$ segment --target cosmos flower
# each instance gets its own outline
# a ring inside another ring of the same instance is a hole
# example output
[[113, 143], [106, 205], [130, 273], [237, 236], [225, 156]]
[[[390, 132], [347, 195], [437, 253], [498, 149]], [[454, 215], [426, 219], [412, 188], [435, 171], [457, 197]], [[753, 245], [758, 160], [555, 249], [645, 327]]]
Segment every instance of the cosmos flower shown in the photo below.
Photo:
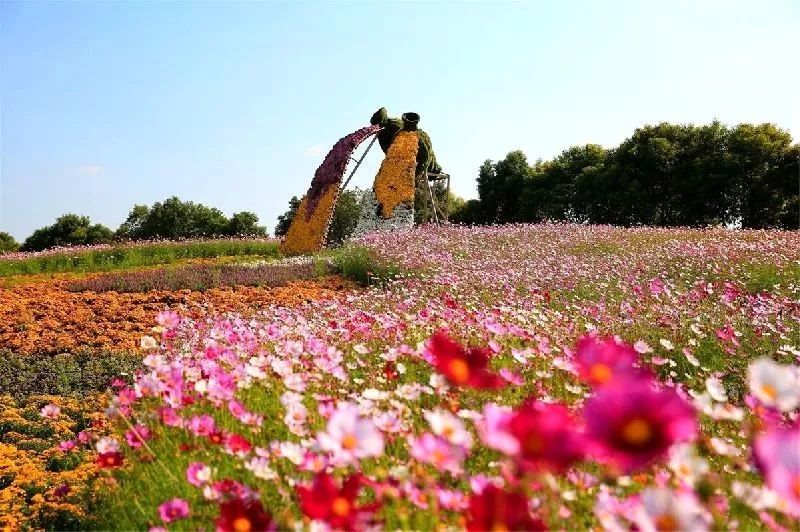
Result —
[[255, 499], [244, 499], [236, 497], [220, 504], [219, 508], [220, 512], [218, 517], [215, 522], [216, 532], [258, 532], [272, 530], [276, 530], [270, 515], [265, 510], [261, 502]]
[[593, 453], [597, 458], [609, 462], [627, 472], [638, 470], [663, 457], [673, 443], [690, 439], [696, 434], [697, 424], [695, 410], [672, 389], [655, 390], [651, 381], [645, 378], [637, 378], [632, 380], [617, 381], [617, 384], [601, 388], [586, 402], [583, 413]]
[[449, 382], [457, 386], [462, 386], [480, 389], [494, 389], [501, 388], [506, 384], [504, 380], [487, 369], [490, 353], [488, 349], [475, 347], [465, 348], [453, 341], [444, 332], [439, 332], [432, 337], [430, 343], [430, 350], [434, 358], [434, 365], [439, 373], [446, 377]]
[[125, 433], [125, 438], [128, 445], [132, 448], [141, 448], [144, 442], [152, 438], [152, 432], [146, 425], [138, 424]]
[[326, 431], [319, 433], [317, 439], [322, 450], [331, 453], [336, 463], [351, 463], [363, 458], [379, 456], [383, 454], [384, 444], [383, 438], [373, 421], [360, 416], [358, 406], [352, 403], [343, 403], [337, 408], [328, 421]]
[[211, 469], [205, 464], [201, 462], [193, 462], [187, 467], [186, 474], [187, 481], [194, 486], [198, 487], [209, 482], [211, 478]]
[[751, 393], [765, 406], [775, 408], [784, 412], [789, 412], [800, 406], [800, 378], [798, 378], [798, 369], [794, 366], [786, 366], [779, 364], [768, 358], [762, 357], [750, 364], [748, 374]]
[[328, 473], [319, 473], [315, 476], [311, 486], [297, 486], [296, 490], [303, 514], [312, 519], [322, 521], [337, 529], [351, 530], [358, 520], [375, 511], [379, 507], [377, 503], [364, 506], [356, 506], [356, 501], [362, 482], [361, 476], [357, 474], [350, 476], [343, 481], [341, 489], [337, 486], [333, 478]]
[[638, 372], [634, 365], [638, 360], [638, 354], [635, 349], [628, 345], [619, 343], [613, 338], [600, 338], [596, 336], [587, 334], [580, 339], [577, 346], [576, 360], [579, 377], [585, 382], [593, 387], [603, 386], [615, 379], [628, 377]]
[[420, 461], [432, 464], [438, 470], [443, 471], [447, 471], [455, 475], [462, 474], [462, 464], [466, 456], [466, 451], [463, 447], [451, 444], [446, 440], [429, 433], [424, 433], [421, 437], [411, 439], [410, 444], [410, 452], [411, 456]]
[[187, 501], [179, 498], [174, 498], [159, 505], [158, 509], [160, 518], [166, 523], [170, 523], [188, 517], [189, 513], [189, 505]]
[[509, 455], [514, 455], [518, 453], [519, 449], [519, 442], [515, 436], [510, 433], [510, 423], [513, 416], [512, 408], [497, 405], [493, 403], [487, 403], [484, 407], [482, 418], [476, 424], [481, 441], [488, 447], [502, 452]]
[[42, 418], [49, 419], [56, 419], [60, 414], [61, 410], [59, 406], [55, 404], [51, 403], [46, 405], [40, 410], [40, 414]]
[[670, 451], [669, 466], [677, 478], [682, 482], [688, 486], [694, 486], [695, 482], [707, 474], [709, 470], [709, 465], [707, 460], [697, 455], [694, 444], [682, 443], [673, 446]]
[[664, 488], [648, 488], [642, 492], [639, 505], [634, 512], [636, 526], [643, 532], [680, 531], [694, 531], [701, 532], [709, 529], [711, 518], [691, 492], [677, 492]]
[[563, 471], [581, 458], [584, 452], [583, 435], [577, 431], [577, 422], [564, 406], [556, 404], [545, 404], [529, 399], [513, 415], [509, 423], [509, 432], [518, 442], [518, 450], [516, 457], [521, 467], [528, 469]]
[[463, 446], [466, 450], [472, 447], [472, 436], [466, 429], [463, 423], [459, 418], [444, 410], [440, 409], [429, 411], [425, 411], [423, 415], [428, 422], [433, 433], [454, 445]]
[[121, 452], [107, 452], [105, 453], [99, 453], [97, 456], [95, 461], [98, 466], [102, 468], [114, 468], [119, 467], [123, 464], [124, 458]]
[[800, 517], [800, 424], [796, 423], [791, 427], [778, 427], [770, 429], [756, 438], [753, 448], [756, 461], [762, 472], [768, 486], [780, 495], [788, 504], [791, 512], [796, 516]]
[[507, 491], [490, 483], [478, 494], [472, 495], [469, 502], [469, 507], [466, 528], [470, 532], [501, 531], [527, 531], [546, 530], [547, 528], [542, 521], [532, 516], [530, 512], [527, 498], [519, 493]]

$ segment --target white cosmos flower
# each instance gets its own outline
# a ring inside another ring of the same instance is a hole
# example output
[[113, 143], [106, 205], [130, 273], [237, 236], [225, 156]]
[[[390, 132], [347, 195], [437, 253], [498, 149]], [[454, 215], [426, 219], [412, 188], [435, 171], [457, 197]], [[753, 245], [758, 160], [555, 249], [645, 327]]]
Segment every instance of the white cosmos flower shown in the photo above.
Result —
[[109, 437], [102, 437], [97, 441], [96, 446], [97, 452], [100, 454], [115, 452], [119, 452], [119, 442], [113, 438]]
[[364, 458], [383, 455], [384, 443], [383, 437], [373, 421], [360, 416], [358, 406], [352, 403], [342, 403], [331, 416], [328, 422], [326, 431], [318, 434], [317, 439], [321, 448], [331, 454], [334, 462], [338, 464], [349, 464]]
[[672, 350], [674, 349], [674, 345], [670, 340], [664, 339], [663, 338], [659, 340], [660, 344], [667, 350]]
[[670, 452], [669, 466], [677, 478], [688, 485], [693, 486], [698, 478], [704, 476], [709, 470], [709, 464], [705, 459], [697, 455], [694, 445], [686, 443], [682, 443], [673, 446]]
[[157, 348], [159, 344], [156, 339], [151, 336], [146, 335], [141, 337], [140, 342], [140, 347], [143, 349], [152, 349]]
[[446, 440], [450, 443], [456, 445], [469, 449], [472, 445], [472, 436], [466, 429], [462, 421], [451, 413], [441, 409], [430, 411], [425, 411], [424, 416], [431, 428], [432, 432]]
[[706, 379], [705, 384], [708, 392], [712, 399], [719, 402], [727, 402], [728, 398], [724, 387], [720, 380], [716, 378], [711, 377]]
[[790, 365], [781, 365], [766, 357], [761, 357], [749, 365], [749, 384], [751, 393], [762, 403], [766, 406], [776, 408], [784, 412], [789, 412], [800, 406], [800, 381], [797, 368]]
[[705, 531], [709, 529], [710, 517], [692, 493], [675, 492], [666, 488], [648, 488], [641, 493], [641, 505], [635, 513], [635, 524], [644, 532], [655, 532], [661, 530]]

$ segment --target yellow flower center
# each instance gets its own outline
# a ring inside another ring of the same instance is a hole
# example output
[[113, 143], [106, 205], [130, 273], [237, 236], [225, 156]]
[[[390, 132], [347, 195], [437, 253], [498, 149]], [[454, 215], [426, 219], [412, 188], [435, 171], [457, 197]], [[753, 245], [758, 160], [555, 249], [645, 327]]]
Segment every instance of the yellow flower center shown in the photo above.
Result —
[[590, 370], [590, 379], [594, 382], [600, 384], [604, 384], [611, 380], [613, 373], [610, 367], [605, 364], [599, 363], [593, 365]]
[[345, 517], [350, 514], [351, 505], [349, 501], [345, 498], [340, 496], [335, 498], [331, 506], [333, 514], [339, 517]]
[[797, 474], [794, 478], [791, 485], [791, 488], [795, 496], [799, 499], [800, 499], [800, 474]]
[[450, 362], [448, 367], [451, 379], [457, 384], [465, 384], [469, 379], [469, 368], [466, 362], [460, 359], [455, 359]]
[[621, 434], [624, 441], [633, 446], [641, 446], [649, 442], [653, 436], [653, 431], [649, 422], [639, 417], [635, 417], [626, 422], [622, 428]]
[[679, 525], [676, 519], [672, 515], [664, 514], [659, 516], [654, 520], [655, 528], [660, 532], [671, 532], [679, 530]]
[[491, 527], [491, 532], [509, 532], [509, 529], [505, 523], [503, 522], [497, 521], [499, 522], [494, 522]]
[[358, 442], [356, 437], [352, 434], [347, 434], [342, 440], [341, 444], [343, 449], [350, 451], [356, 448]]
[[252, 529], [252, 524], [250, 520], [246, 517], [237, 517], [233, 522], [233, 530], [236, 532], [250, 532]]
[[761, 388], [762, 393], [773, 402], [777, 399], [777, 391], [773, 385], [767, 384], [763, 384]]

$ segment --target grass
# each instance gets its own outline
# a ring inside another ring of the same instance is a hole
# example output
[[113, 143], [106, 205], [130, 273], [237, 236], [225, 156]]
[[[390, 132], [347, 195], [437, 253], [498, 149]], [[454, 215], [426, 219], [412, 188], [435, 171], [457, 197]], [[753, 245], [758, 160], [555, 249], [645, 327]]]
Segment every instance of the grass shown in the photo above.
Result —
[[16, 254], [9, 258], [0, 258], [0, 277], [49, 273], [76, 272], [83, 273], [130, 269], [138, 267], [169, 264], [188, 259], [246, 256], [273, 258], [280, 256], [279, 245], [275, 240], [222, 239], [218, 240], [124, 244], [113, 245], [109, 247], [83, 248], [72, 251], [67, 249], [49, 253], [32, 254], [28, 257], [24, 254]]
[[377, 284], [383, 285], [403, 273], [399, 267], [379, 259], [375, 252], [367, 248], [359, 246], [345, 246], [334, 251], [331, 256], [331, 262], [336, 272], [362, 286], [368, 286]]

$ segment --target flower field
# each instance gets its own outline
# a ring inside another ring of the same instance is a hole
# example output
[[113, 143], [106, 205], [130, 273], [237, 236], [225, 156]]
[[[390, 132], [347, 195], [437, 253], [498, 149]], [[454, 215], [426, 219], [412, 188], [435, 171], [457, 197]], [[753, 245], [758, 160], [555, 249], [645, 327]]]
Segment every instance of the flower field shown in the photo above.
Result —
[[[410, 231], [366, 235], [358, 243], [398, 273], [366, 288], [345, 285], [288, 306], [276, 300], [242, 316], [239, 307], [203, 306], [214, 290], [186, 293], [198, 304], [188, 311], [165, 300], [143, 311], [153, 319], [139, 344], [145, 357], [139, 374], [115, 380], [100, 414], [86, 413], [53, 397], [8, 401], [0, 421], [0, 510], [11, 512], [5, 526], [117, 528], [251, 530], [306, 528], [315, 530], [467, 528], [471, 530], [604, 529], [619, 530], [796, 529], [800, 523], [800, 236], [797, 232], [622, 228], [568, 225], [512, 225], [493, 227], [424, 227]], [[58, 505], [70, 505], [70, 522], [51, 517]], [[45, 516], [27, 510], [34, 498], [48, 503]], [[28, 493], [25, 478], [44, 479], [42, 470], [53, 476]]]

